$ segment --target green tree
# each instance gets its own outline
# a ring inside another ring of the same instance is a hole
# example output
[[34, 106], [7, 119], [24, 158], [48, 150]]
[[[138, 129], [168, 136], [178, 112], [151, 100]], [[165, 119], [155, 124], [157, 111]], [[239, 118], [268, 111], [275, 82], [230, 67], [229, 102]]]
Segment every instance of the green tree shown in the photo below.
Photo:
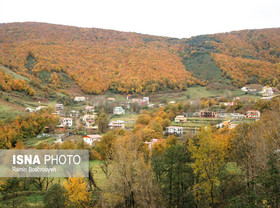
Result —
[[66, 200], [66, 189], [62, 186], [59, 184], [55, 184], [50, 187], [50, 188], [46, 193], [44, 196], [44, 202], [45, 208], [63, 208], [67, 206], [65, 204]]
[[275, 152], [277, 153], [274, 153], [269, 156], [268, 165], [268, 170], [265, 171], [260, 177], [261, 184], [263, 185], [265, 198], [270, 206], [273, 208], [278, 208], [280, 205], [280, 162], [279, 164], [280, 158], [280, 152]]
[[98, 128], [100, 132], [105, 133], [108, 129], [109, 125], [109, 121], [107, 115], [103, 112], [102, 111], [98, 117], [97, 122]]
[[176, 207], [180, 208], [187, 207], [195, 207], [194, 198], [191, 189], [194, 183], [194, 176], [192, 168], [190, 164], [191, 160], [190, 153], [187, 148], [179, 144], [174, 144], [165, 150], [163, 154], [154, 154], [152, 158], [152, 163], [155, 173], [157, 182], [158, 182], [161, 188], [162, 195], [167, 207]]

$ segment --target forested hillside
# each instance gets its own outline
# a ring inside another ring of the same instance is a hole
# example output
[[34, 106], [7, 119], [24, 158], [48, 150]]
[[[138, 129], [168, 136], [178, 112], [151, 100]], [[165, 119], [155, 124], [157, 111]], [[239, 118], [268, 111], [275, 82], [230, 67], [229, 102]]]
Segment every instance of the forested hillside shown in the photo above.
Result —
[[13, 23], [9, 24], [0, 24], [0, 63], [16, 72], [37, 82], [47, 85], [53, 89], [66, 88], [74, 82], [87, 94], [100, 94], [106, 91], [125, 93], [134, 93], [153, 92], [157, 90], [166, 88], [183, 90], [190, 86], [197, 84], [203, 85], [210, 82], [217, 82], [235, 85], [239, 87], [247, 83], [257, 83], [277, 85], [280, 75], [279, 63], [280, 57], [280, 29], [248, 30], [222, 34], [198, 36], [188, 39], [179, 39], [138, 34], [91, 28], [82, 28], [41, 23]]
[[247, 30], [211, 35], [204, 35], [182, 40], [181, 43], [181, 55], [187, 68], [192, 71], [201, 79], [208, 79], [212, 81], [216, 81], [227, 78], [232, 80], [233, 84], [239, 87], [247, 83], [257, 83], [273, 85], [275, 86], [279, 82], [280, 74], [280, 68], [279, 64], [280, 60], [280, 28], [275, 29]]

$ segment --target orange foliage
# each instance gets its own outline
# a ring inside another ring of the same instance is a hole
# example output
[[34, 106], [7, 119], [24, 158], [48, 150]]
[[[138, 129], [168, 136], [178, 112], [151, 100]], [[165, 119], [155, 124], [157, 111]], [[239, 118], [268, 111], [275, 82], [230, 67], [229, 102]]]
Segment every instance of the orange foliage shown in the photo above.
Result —
[[55, 125], [57, 122], [57, 117], [53, 115], [47, 110], [42, 110], [42, 111], [31, 114], [27, 116], [20, 116], [18, 117], [13, 121], [9, 123], [0, 123], [0, 148], [3, 149], [8, 149], [15, 145], [17, 142], [17, 146], [19, 146], [19, 141], [26, 138], [35, 136], [42, 132], [47, 125]]
[[247, 83], [249, 83], [253, 76], [255, 76], [257, 80], [256, 81], [261, 84], [266, 84], [270, 85], [273, 84], [274, 79], [280, 79], [280, 71], [275, 64], [269, 62], [243, 58], [237, 57], [233, 57], [221, 54], [213, 54], [212, 55], [216, 62], [216, 63], [226, 77], [231, 78], [236, 86], [241, 86]]
[[36, 94], [35, 90], [29, 87], [28, 83], [26, 81], [18, 79], [14, 79], [12, 76], [8, 75], [1, 71], [0, 72], [0, 90], [9, 92], [13, 90], [14, 91], [25, 92], [25, 94], [30, 95], [32, 96]]
[[[47, 24], [35, 23], [15, 23], [0, 25], [0, 55], [0, 63], [9, 67], [18, 72], [30, 77], [39, 77], [40, 72], [44, 71], [52, 73], [51, 78], [52, 86], [57, 87], [61, 87], [61, 81], [54, 72], [58, 73], [65, 72], [85, 93], [94, 94], [99, 94], [107, 90], [124, 93], [133, 92], [142, 92], [146, 91], [153, 92], [159, 89], [165, 88], [178, 89], [182, 90], [198, 82], [190, 72], [186, 71], [176, 50], [176, 44], [167, 38], [157, 37], [132, 33], [127, 33], [97, 29], [81, 28]], [[31, 69], [26, 69], [27, 60], [30, 55], [37, 61]]]
[[262, 30], [246, 30], [228, 33], [224, 33], [213, 35], [212, 36], [217, 42], [211, 40], [211, 44], [218, 50], [218, 53], [213, 53], [212, 55], [218, 67], [223, 71], [224, 75], [233, 80], [233, 82], [237, 87], [251, 82], [254, 75], [255, 79], [254, 82], [271, 85], [273, 84], [273, 80], [279, 81], [280, 75], [280, 71], [276, 64], [280, 62], [280, 29], [264, 29]]

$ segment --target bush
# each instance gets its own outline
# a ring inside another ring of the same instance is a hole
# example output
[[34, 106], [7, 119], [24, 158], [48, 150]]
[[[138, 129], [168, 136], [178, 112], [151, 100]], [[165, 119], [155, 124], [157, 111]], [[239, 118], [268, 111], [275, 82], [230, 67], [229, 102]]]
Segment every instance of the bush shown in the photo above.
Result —
[[44, 197], [44, 202], [45, 208], [62, 208], [66, 207], [65, 204], [66, 198], [66, 194], [65, 196], [66, 191], [64, 187], [59, 184], [55, 184], [50, 187], [50, 188], [46, 193]]

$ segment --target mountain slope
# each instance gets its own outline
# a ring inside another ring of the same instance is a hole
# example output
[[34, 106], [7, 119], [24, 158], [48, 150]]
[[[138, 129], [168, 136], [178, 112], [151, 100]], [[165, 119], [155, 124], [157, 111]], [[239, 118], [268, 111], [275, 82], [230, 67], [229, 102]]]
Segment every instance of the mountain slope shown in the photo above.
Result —
[[[181, 40], [181, 56], [187, 68], [189, 67], [188, 64], [200, 59], [205, 61], [205, 57], [207, 54], [208, 60], [207, 64], [202, 64], [202, 70], [197, 63], [195, 66], [191, 66], [190, 69], [194, 68], [194, 75], [197, 75], [197, 71], [211, 71], [210, 66], [212, 66], [213, 73], [210, 74], [210, 77], [204, 76], [204, 78], [214, 81], [218, 79], [225, 78], [231, 79], [234, 85], [239, 87], [247, 83], [257, 83], [275, 85], [279, 82], [280, 74], [279, 64], [280, 60], [280, 28], [275, 29], [247, 30], [211, 35], [198, 36], [188, 39]], [[217, 69], [214, 71], [213, 63], [220, 69], [222, 73], [220, 77]], [[213, 80], [214, 74], [216, 79]], [[203, 79], [203, 77], [199, 76], [198, 77]], [[209, 58], [210, 55], [213, 59]]]
[[133, 92], [154, 91], [158, 89], [167, 87], [175, 89], [183, 89], [198, 82], [190, 72], [186, 71], [180, 57], [177, 53], [176, 45], [173, 41], [166, 38], [156, 37], [131, 33], [126, 33], [96, 29], [90, 29], [55, 25], [36, 23], [16, 23], [12, 24], [4, 24], [0, 25], [1, 50], [0, 51], [1, 63], [18, 72], [35, 77], [39, 80], [50, 82], [52, 87], [65, 87], [62, 72], [67, 79], [73, 79], [84, 92], [88, 93], [99, 94], [107, 90], [119, 92]]
[[154, 92], [159, 89], [169, 88], [174, 89], [183, 89], [196, 84], [203, 84], [213, 82], [219, 82], [225, 84], [233, 84], [238, 87], [248, 83], [258, 83], [276, 85], [280, 79], [279, 67], [280, 55], [280, 29], [247, 30], [221, 34], [197, 36], [189, 39], [177, 39], [98, 29], [82, 28], [41, 23], [14, 23], [10, 24], [0, 24], [0, 63], [8, 67], [17, 73], [21, 74], [37, 83], [42, 83], [54, 89], [67, 87], [74, 81], [85, 93], [94, 94], [99, 94], [109, 90], [113, 92], [130, 93]]

